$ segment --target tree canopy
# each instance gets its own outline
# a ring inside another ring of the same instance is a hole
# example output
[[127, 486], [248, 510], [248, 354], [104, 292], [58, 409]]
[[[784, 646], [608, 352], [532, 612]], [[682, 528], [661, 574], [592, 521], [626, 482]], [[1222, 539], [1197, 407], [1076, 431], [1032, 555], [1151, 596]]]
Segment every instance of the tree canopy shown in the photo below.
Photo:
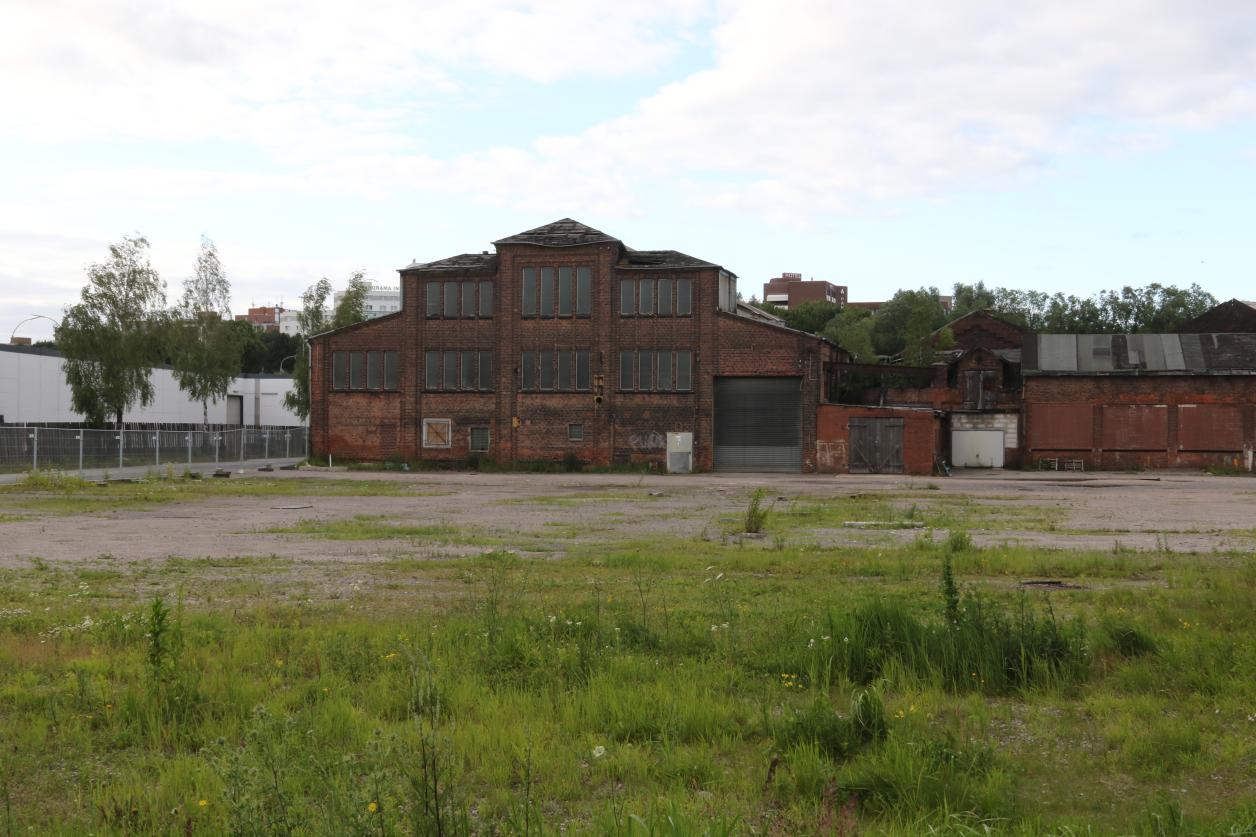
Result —
[[148, 259], [149, 242], [141, 235], [123, 237], [120, 242], [110, 245], [108, 259], [87, 268], [88, 283], [82, 290], [81, 301], [67, 308], [53, 338], [64, 357], [63, 369], [71, 389], [72, 408], [92, 424], [101, 424], [111, 415], [120, 427], [125, 412], [138, 402], [144, 406], [152, 402], [151, 368], [161, 359], [166, 328], [165, 303], [165, 284]]
[[365, 297], [370, 287], [359, 270], [351, 275], [345, 291], [342, 295], [330, 320], [328, 319], [326, 306], [328, 298], [332, 296], [332, 286], [325, 277], [306, 289], [302, 296], [302, 309], [298, 317], [302, 333], [295, 353], [296, 357], [293, 370], [293, 386], [285, 396], [284, 403], [286, 407], [296, 413], [304, 420], [308, 418], [310, 409], [308, 337], [328, 330], [341, 328], [365, 320]]
[[213, 243], [208, 237], [203, 236], [194, 272], [185, 282], [183, 296], [172, 320], [173, 343], [170, 353], [176, 379], [180, 387], [194, 400], [202, 403], [204, 426], [209, 427], [208, 403], [225, 397], [232, 381], [240, 372], [244, 340], [230, 318], [230, 287]]

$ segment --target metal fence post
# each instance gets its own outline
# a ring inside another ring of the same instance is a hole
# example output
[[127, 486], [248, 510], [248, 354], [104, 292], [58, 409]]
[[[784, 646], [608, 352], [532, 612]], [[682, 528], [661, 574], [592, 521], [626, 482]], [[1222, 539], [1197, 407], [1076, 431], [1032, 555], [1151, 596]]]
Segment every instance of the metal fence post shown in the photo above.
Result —
[[153, 438], [155, 443], [155, 467], [160, 467], [160, 430], [157, 430]]
[[290, 442], [291, 430], [285, 432], [285, 459], [290, 458]]
[[124, 438], [125, 430], [119, 429], [117, 439], [119, 441], [118, 452], [118, 465], [119, 469], [123, 469], [123, 456]]
[[264, 458], [267, 463], [269, 462], [269, 430], [263, 431], [264, 435]]
[[78, 448], [79, 472], [81, 478], [84, 468], [84, 442], [85, 430], [81, 429], [77, 435], [77, 439], [79, 443]]
[[186, 434], [188, 462], [189, 468], [192, 464], [193, 455], [192, 453], [192, 431]]
[[39, 427], [34, 427], [31, 434], [28, 435], [33, 441], [32, 452], [33, 450], [32, 470], [38, 470], [38, 443], [39, 439], [38, 434]]
[[242, 427], [240, 430], [240, 463], [243, 464], [245, 457], [246, 430]]
[[219, 464], [219, 446], [221, 438], [221, 433], [215, 433], [213, 440], [214, 442], [214, 462], [216, 466]]

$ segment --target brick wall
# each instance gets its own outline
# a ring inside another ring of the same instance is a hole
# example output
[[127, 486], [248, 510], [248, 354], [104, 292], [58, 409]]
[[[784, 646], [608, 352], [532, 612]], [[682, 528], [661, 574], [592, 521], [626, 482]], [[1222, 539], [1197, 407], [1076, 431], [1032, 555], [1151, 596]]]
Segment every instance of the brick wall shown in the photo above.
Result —
[[940, 417], [930, 410], [824, 404], [817, 407], [816, 452], [817, 471], [824, 473], [850, 473], [850, 421], [854, 418], [876, 418], [899, 419], [903, 420], [903, 473], [915, 475], [930, 475], [934, 473], [934, 459], [940, 455], [942, 439], [942, 423]]
[[1093, 469], [1236, 467], [1250, 471], [1256, 442], [1256, 376], [1029, 376], [1025, 382], [1027, 457], [1031, 463], [1043, 458], [1083, 459]]
[[[315, 340], [315, 453], [363, 459], [386, 458], [384, 442], [395, 437], [395, 454], [407, 459], [462, 461], [468, 457], [471, 427], [487, 427], [490, 437], [488, 456], [498, 461], [559, 460], [572, 454], [589, 463], [649, 462], [664, 466], [667, 432], [693, 432], [695, 469], [710, 470], [712, 463], [714, 380], [719, 375], [802, 375], [804, 451], [814, 450], [815, 407], [824, 393], [822, 340], [718, 310], [719, 269], [711, 267], [652, 269], [625, 268], [619, 261], [619, 243], [598, 244], [558, 248], [521, 244], [499, 245], [496, 271], [402, 271], [402, 312]], [[523, 319], [520, 278], [525, 267], [590, 267], [592, 271], [591, 318]], [[401, 392], [389, 395], [327, 392], [332, 351], [393, 347], [400, 352]], [[686, 392], [619, 392], [618, 384], [620, 350], [691, 350], [693, 390]], [[576, 392], [520, 392], [522, 352], [589, 349], [592, 390]], [[490, 392], [435, 392], [423, 390], [424, 353], [429, 350], [491, 352], [495, 388]], [[693, 288], [692, 316], [619, 316], [619, 279], [689, 277]], [[426, 281], [492, 281], [494, 289], [493, 317], [484, 319], [433, 319], [425, 316]], [[423, 419], [448, 419], [453, 427], [449, 447], [433, 448], [423, 446]], [[569, 439], [571, 425], [579, 425], [582, 439]], [[806, 456], [805, 468], [814, 469], [814, 456]]]

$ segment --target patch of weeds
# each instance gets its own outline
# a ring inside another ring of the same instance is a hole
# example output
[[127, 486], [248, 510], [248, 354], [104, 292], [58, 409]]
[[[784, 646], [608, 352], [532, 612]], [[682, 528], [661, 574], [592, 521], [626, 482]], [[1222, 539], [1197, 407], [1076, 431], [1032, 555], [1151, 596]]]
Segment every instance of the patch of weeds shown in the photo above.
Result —
[[752, 495], [743, 519], [743, 531], [752, 534], [761, 533], [768, 517], [771, 507], [763, 505], [763, 500], [766, 493], [764, 489], [757, 489]]
[[454, 527], [443, 525], [408, 525], [396, 523], [392, 517], [359, 515], [347, 520], [327, 520], [304, 518], [292, 526], [259, 530], [266, 534], [297, 534], [331, 540], [382, 540], [393, 539], [438, 540], [445, 539], [457, 534], [458, 530]]

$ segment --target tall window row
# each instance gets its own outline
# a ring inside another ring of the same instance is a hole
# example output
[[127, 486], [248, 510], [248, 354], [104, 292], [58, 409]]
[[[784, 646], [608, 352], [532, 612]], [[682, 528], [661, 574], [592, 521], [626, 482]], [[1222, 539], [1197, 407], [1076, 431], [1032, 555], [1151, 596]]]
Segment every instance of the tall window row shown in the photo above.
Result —
[[529, 267], [522, 270], [521, 315], [527, 318], [590, 317], [592, 308], [592, 272], [590, 267], [537, 268]]
[[549, 351], [523, 351], [521, 362], [521, 391], [587, 391], [591, 389], [590, 361], [590, 351], [585, 349]]
[[429, 350], [425, 353], [425, 366], [424, 389], [430, 391], [490, 391], [494, 389], [492, 353], [487, 351]]
[[688, 350], [625, 350], [620, 352], [619, 367], [619, 390], [624, 391], [692, 391], [692, 352]]
[[332, 388], [336, 390], [358, 390], [395, 391], [399, 389], [398, 351], [363, 351], [349, 352], [338, 351], [333, 353]]
[[426, 283], [425, 314], [427, 318], [457, 319], [462, 318], [490, 318], [493, 313], [493, 282], [487, 281], [463, 280], [465, 281], [430, 281]]
[[662, 278], [625, 279], [620, 281], [620, 316], [690, 316], [692, 312], [692, 280], [688, 278]]

